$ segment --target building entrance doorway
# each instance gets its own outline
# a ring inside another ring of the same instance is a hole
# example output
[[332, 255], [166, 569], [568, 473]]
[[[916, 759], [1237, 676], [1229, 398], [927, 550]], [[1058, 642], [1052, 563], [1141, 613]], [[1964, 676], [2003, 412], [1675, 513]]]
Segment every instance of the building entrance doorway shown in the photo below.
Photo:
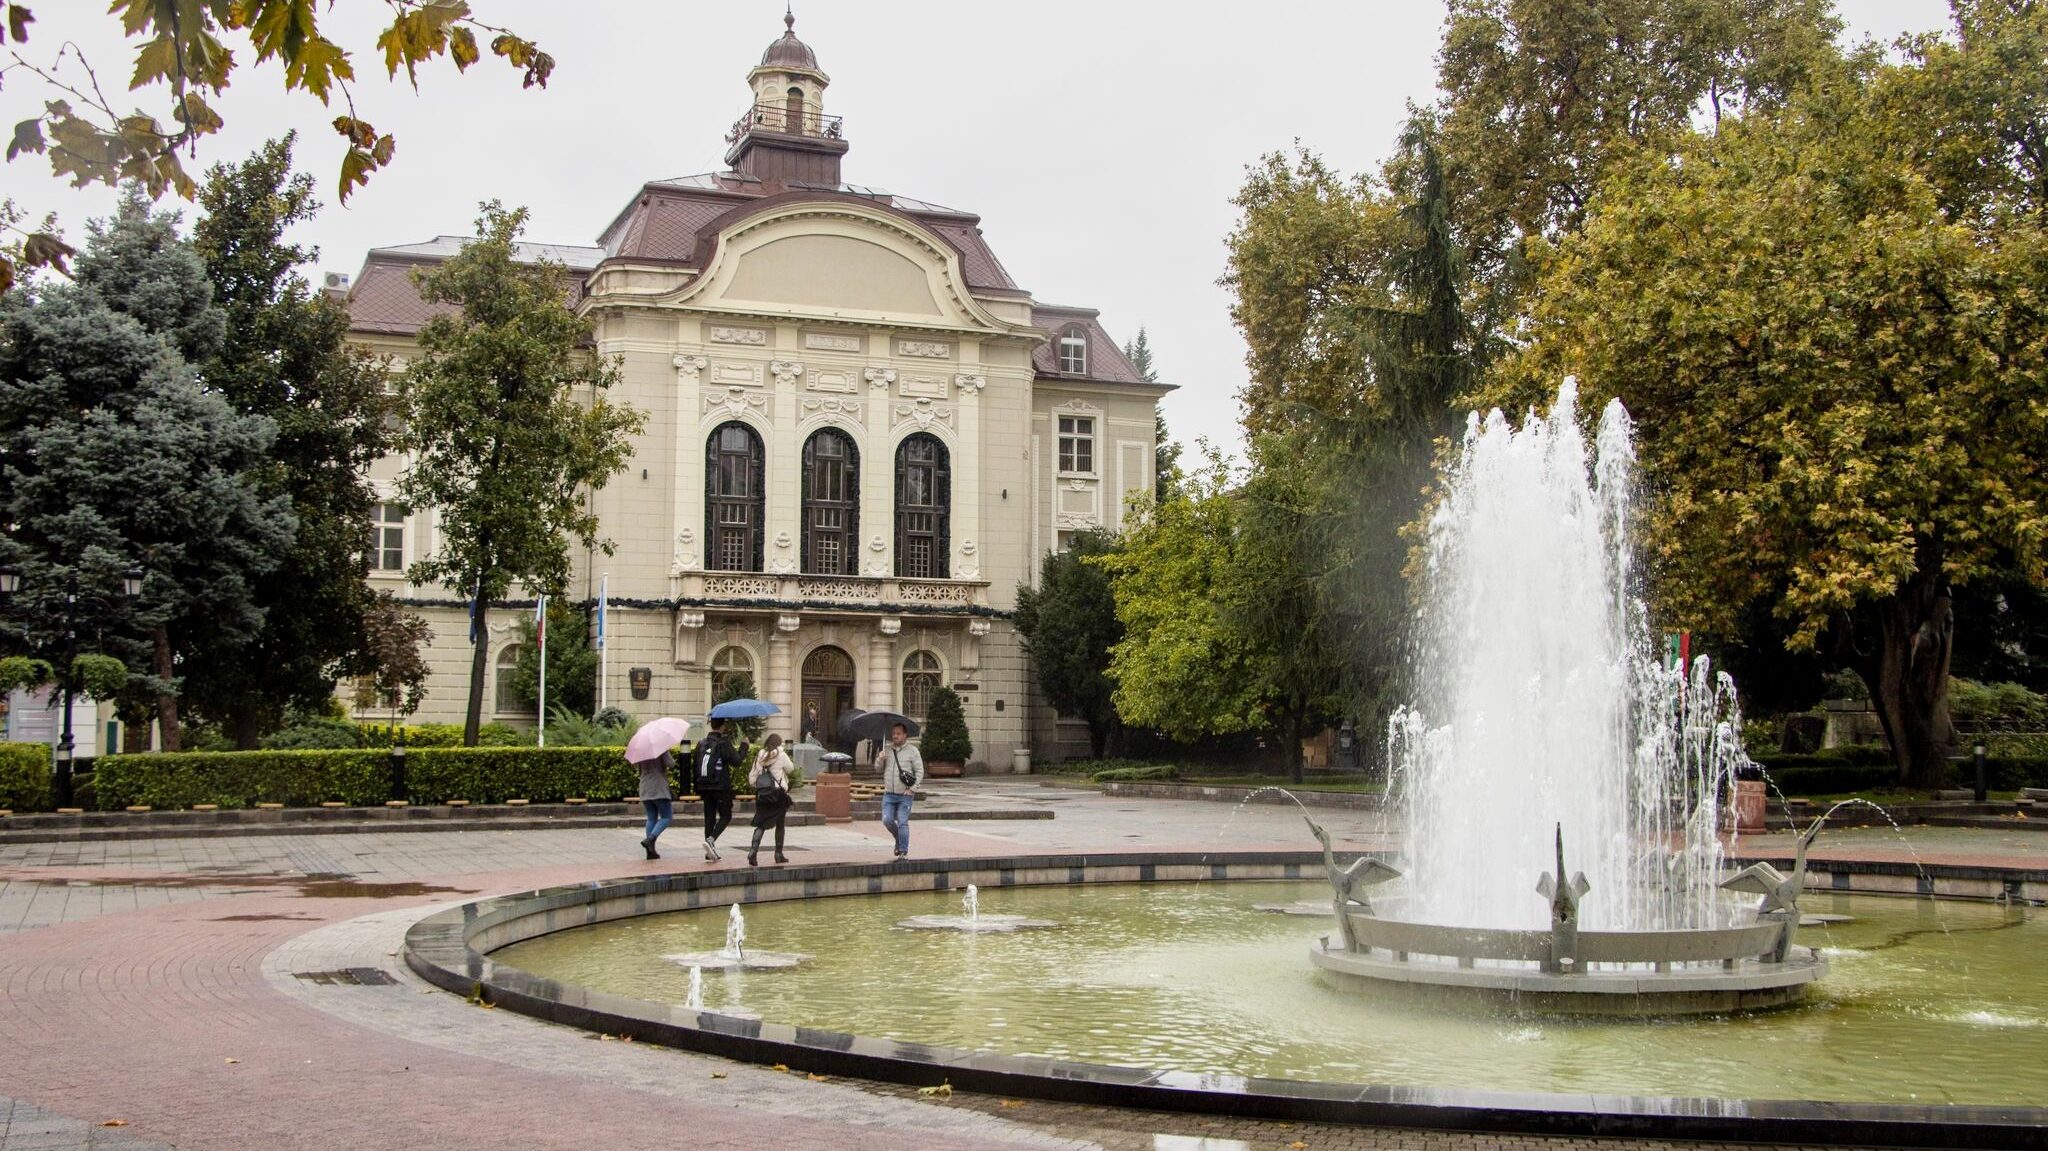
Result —
[[814, 650], [805, 657], [801, 672], [801, 728], [808, 730], [815, 714], [815, 728], [819, 742], [833, 750], [851, 752], [853, 748], [837, 735], [840, 714], [854, 707], [854, 668], [852, 658], [839, 647], [824, 646]]

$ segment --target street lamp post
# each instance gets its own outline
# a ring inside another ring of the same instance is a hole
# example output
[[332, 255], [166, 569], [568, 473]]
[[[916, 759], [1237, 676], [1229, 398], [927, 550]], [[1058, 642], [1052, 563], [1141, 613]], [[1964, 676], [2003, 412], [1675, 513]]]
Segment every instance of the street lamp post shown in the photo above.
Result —
[[[54, 751], [53, 793], [57, 807], [70, 806], [73, 799], [73, 764], [75, 749], [73, 718], [75, 679], [73, 667], [77, 657], [77, 634], [78, 612], [81, 606], [110, 610], [115, 607], [114, 601], [102, 596], [83, 595], [79, 592], [77, 577], [75, 571], [66, 577], [61, 620], [64, 640], [63, 664], [59, 674], [62, 714], [60, 737]], [[124, 603], [139, 595], [144, 575], [138, 568], [123, 572], [120, 597]], [[11, 598], [20, 588], [20, 574], [11, 568], [0, 569], [0, 596]]]

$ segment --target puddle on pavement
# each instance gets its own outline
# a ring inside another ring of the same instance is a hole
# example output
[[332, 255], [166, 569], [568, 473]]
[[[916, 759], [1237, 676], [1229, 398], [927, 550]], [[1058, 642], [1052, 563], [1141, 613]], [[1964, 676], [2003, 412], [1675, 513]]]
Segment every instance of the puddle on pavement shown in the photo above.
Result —
[[[477, 890], [408, 881], [369, 881], [346, 873], [319, 873], [292, 875], [214, 874], [197, 873], [168, 875], [102, 876], [89, 880], [75, 879], [60, 881], [70, 887], [224, 888], [236, 893], [254, 894], [261, 889], [297, 888], [296, 894], [310, 898], [394, 898], [436, 894], [475, 894]], [[0, 876], [22, 882], [59, 882], [34, 876]]]
[[276, 913], [271, 914], [252, 913], [212, 917], [209, 921], [218, 922], [300, 921], [319, 921], [321, 917], [310, 915]]

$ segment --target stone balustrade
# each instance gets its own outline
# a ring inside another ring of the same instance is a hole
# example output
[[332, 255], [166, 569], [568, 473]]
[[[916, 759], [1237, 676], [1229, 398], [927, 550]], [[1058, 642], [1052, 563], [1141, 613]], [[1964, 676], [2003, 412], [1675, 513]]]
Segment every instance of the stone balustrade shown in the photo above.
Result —
[[966, 613], [989, 609], [987, 580], [929, 580], [888, 577], [835, 576], [731, 572], [686, 572], [679, 577], [679, 597], [683, 603], [707, 606], [764, 606], [813, 609], [839, 607], [888, 611]]

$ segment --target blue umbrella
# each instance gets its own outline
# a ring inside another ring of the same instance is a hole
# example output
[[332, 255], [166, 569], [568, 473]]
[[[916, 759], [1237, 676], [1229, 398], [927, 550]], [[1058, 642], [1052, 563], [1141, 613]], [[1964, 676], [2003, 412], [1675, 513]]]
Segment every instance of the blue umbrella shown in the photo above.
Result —
[[709, 713], [709, 719], [750, 719], [779, 714], [781, 709], [771, 702], [755, 699], [742, 698], [725, 701], [714, 706]]

